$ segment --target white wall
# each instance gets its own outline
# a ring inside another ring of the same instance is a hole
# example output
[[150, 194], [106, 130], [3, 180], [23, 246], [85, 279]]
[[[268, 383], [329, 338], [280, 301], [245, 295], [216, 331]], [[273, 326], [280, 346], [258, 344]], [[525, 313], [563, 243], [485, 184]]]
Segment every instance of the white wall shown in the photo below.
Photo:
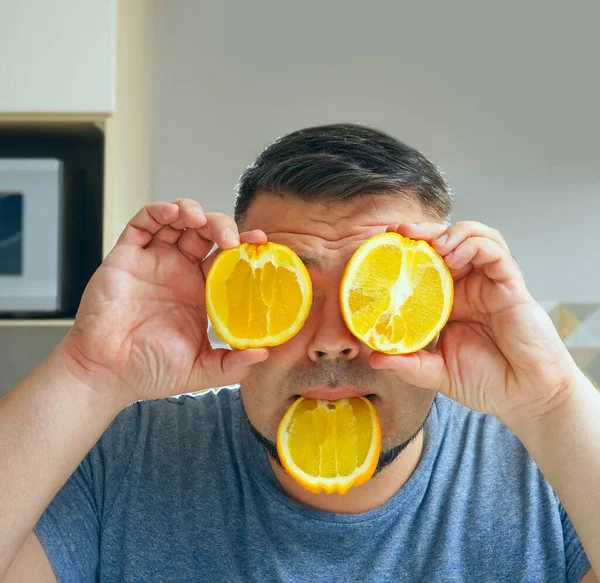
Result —
[[62, 340], [68, 330], [64, 327], [44, 326], [35, 329], [28, 327], [20, 327], [0, 326], [0, 397], [14, 387], [36, 366], [43, 361]]
[[356, 7], [342, 0], [293, 2], [199, 2], [192, 0], [153, 0], [157, 26], [153, 127], [153, 200], [169, 200], [183, 195], [198, 199], [207, 209], [232, 212], [233, 187], [240, 173], [273, 138], [303, 126], [342, 121], [364, 122], [379, 127], [423, 150], [444, 170], [456, 193], [455, 220], [473, 218], [500, 228], [521, 263], [532, 291], [538, 299], [579, 301], [600, 300], [600, 113], [600, 84], [597, 73], [600, 43], [596, 28], [600, 11], [598, 2], [569, 2], [556, 7], [544, 1], [491, 3], [465, 2], [419, 2], [409, 8], [406, 2], [368, 2]]
[[[365, 122], [380, 127], [424, 151], [444, 169], [456, 193], [455, 220], [474, 218], [500, 228], [520, 261], [533, 294], [541, 300], [600, 301], [600, 81], [597, 73], [600, 42], [596, 29], [600, 10], [597, 0], [568, 2], [556, 7], [542, 0], [497, 3], [422, 1], [408, 8], [406, 2], [373, 0], [358, 7], [342, 0], [200, 2], [196, 0], [151, 0], [155, 24], [153, 111], [151, 129], [153, 152], [152, 197], [157, 201], [192, 195], [208, 209], [232, 212], [233, 187], [240, 173], [273, 138], [303, 126], [343, 121]], [[62, 337], [64, 329], [26, 329], [0, 328], [0, 395], [38, 363]]]

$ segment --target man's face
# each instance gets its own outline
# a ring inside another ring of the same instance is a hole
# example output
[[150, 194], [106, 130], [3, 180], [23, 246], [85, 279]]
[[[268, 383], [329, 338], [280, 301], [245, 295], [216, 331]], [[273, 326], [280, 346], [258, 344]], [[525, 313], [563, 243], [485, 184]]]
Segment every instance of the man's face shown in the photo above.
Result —
[[348, 202], [328, 204], [316, 204], [261, 193], [252, 204], [239, 231], [261, 229], [267, 234], [268, 240], [288, 246], [304, 260], [313, 283], [313, 305], [301, 332], [284, 344], [269, 349], [269, 359], [256, 365], [241, 386], [242, 399], [251, 424], [266, 438], [275, 443], [278, 425], [285, 412], [297, 398], [317, 389], [330, 389], [333, 399], [337, 392], [356, 391], [370, 398], [378, 413], [382, 431], [382, 453], [412, 438], [424, 422], [434, 397], [434, 392], [401, 382], [392, 372], [371, 369], [367, 361], [372, 350], [352, 335], [346, 326], [341, 313], [339, 301], [339, 287], [345, 266], [360, 244], [373, 235], [384, 232], [387, 226], [432, 219], [425, 216], [417, 204], [383, 195], [362, 196]]

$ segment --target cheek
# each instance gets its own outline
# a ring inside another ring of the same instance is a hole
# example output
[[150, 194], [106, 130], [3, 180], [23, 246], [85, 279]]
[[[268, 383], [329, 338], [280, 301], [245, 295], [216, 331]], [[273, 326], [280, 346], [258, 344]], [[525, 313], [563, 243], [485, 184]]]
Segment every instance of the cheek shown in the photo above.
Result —
[[269, 357], [265, 363], [284, 370], [289, 370], [297, 364], [307, 358], [308, 343], [311, 337], [310, 327], [311, 316], [309, 315], [303, 326], [297, 334], [289, 340], [281, 345], [269, 348]]
[[277, 429], [281, 419], [291, 403], [282, 393], [281, 389], [282, 381], [285, 377], [286, 373], [272, 355], [267, 361], [254, 366], [250, 374], [241, 384], [241, 394], [245, 410], [252, 425], [263, 435], [272, 441], [276, 442]]
[[289, 397], [285, 389], [286, 379], [292, 369], [306, 360], [306, 342], [302, 330], [293, 338], [281, 345], [269, 348], [269, 355], [266, 361], [254, 365], [249, 374], [241, 384], [243, 395], [247, 404], [247, 409], [250, 415], [250, 409], [265, 412], [277, 407]]
[[281, 364], [281, 365], [290, 369], [295, 365], [308, 359], [308, 347], [318, 324], [318, 319], [313, 300], [313, 305], [302, 327], [296, 335], [286, 342], [278, 346], [269, 349], [269, 358], [266, 362], [272, 359]]

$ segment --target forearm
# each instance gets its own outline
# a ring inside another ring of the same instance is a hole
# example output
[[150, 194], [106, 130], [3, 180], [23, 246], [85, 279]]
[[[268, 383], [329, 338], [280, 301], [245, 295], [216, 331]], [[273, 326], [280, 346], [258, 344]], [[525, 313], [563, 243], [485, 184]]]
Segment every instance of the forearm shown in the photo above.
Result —
[[119, 407], [73, 376], [66, 365], [66, 356], [59, 348], [37, 369], [16, 388], [0, 400], [0, 579], [24, 540], [55, 495], [73, 472], [119, 411]]
[[573, 395], [544, 418], [512, 429], [521, 440], [561, 501], [578, 534], [595, 573], [600, 574], [600, 394], [584, 376], [580, 375], [574, 382]]

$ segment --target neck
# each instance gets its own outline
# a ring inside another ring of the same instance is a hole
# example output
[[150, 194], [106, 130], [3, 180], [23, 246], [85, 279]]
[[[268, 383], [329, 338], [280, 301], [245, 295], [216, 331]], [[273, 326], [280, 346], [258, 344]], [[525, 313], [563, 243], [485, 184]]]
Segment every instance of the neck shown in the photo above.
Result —
[[268, 459], [276, 477], [289, 498], [303, 505], [319, 510], [333, 513], [356, 514], [367, 512], [380, 506], [392, 497], [408, 480], [417, 466], [420, 459], [423, 447], [423, 430], [416, 437], [392, 463], [387, 466], [378, 474], [370, 480], [360, 486], [351, 489], [344, 495], [323, 493], [313, 494], [298, 484], [267, 454]]

